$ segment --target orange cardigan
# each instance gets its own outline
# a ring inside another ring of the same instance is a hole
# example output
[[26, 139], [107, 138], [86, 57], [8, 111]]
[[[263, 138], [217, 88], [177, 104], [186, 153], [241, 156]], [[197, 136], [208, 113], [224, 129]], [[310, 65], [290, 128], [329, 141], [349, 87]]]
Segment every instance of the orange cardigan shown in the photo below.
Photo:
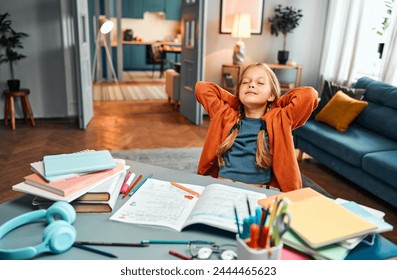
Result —
[[[261, 118], [266, 122], [273, 165], [272, 168], [274, 175], [270, 185], [278, 188], [283, 192], [291, 191], [297, 189], [302, 188], [302, 184], [300, 172], [296, 158], [292, 134], [292, 130], [296, 129], [304, 124], [318, 104], [318, 92], [311, 87], [300, 87], [291, 90], [283, 95], [272, 105], [272, 109]], [[229, 134], [231, 129], [236, 122], [239, 112], [239, 100], [233, 95], [216, 84], [215, 83], [197, 82], [195, 88], [195, 94], [198, 102], [202, 104], [210, 118], [210, 122], [199, 164], [197, 173], [203, 175], [210, 175], [217, 178], [219, 168], [217, 163], [216, 150]]]

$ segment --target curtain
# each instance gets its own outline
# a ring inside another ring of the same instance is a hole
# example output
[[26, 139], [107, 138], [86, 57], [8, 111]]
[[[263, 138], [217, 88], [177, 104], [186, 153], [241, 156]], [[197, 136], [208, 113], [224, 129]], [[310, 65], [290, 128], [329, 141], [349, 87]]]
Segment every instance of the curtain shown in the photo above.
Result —
[[384, 56], [382, 60], [381, 69], [380, 79], [385, 82], [393, 85], [397, 87], [397, 2], [395, 1], [392, 12], [390, 24], [388, 28], [388, 32], [390, 32], [390, 36], [388, 36], [385, 42]]
[[321, 57], [320, 70], [320, 75], [323, 80], [328, 80], [343, 85], [350, 85], [354, 77], [354, 69], [356, 62], [356, 49], [360, 42], [361, 37], [364, 35], [361, 29], [361, 24], [364, 19], [362, 13], [365, 1], [357, 0], [333, 0], [328, 2], [328, 10], [326, 22], [324, 43]]

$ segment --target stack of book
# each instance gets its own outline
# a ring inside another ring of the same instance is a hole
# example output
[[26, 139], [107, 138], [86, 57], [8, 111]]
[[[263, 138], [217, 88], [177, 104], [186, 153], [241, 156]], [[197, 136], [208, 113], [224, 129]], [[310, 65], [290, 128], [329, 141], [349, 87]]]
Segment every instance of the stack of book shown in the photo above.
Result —
[[109, 151], [105, 150], [103, 151], [91, 151], [68, 154], [51, 155], [45, 156], [42, 160], [30, 164], [33, 173], [24, 177], [24, 182], [17, 184], [12, 187], [13, 190], [34, 195], [33, 204], [41, 208], [46, 208], [51, 205], [54, 201], [63, 201], [70, 202], [74, 207], [77, 212], [90, 212], [94, 213], [105, 212], [111, 212], [115, 204], [126, 173], [130, 166], [125, 166], [125, 160], [113, 159]]
[[[378, 210], [361, 205], [353, 201], [348, 201], [340, 199], [333, 200], [317, 192], [310, 188], [305, 188], [298, 190], [281, 194], [277, 196], [279, 198], [284, 197], [288, 198], [289, 202], [288, 210], [291, 218], [290, 223], [290, 230], [285, 233], [282, 238], [285, 245], [302, 252], [316, 259], [331, 259], [335, 260], [348, 259], [385, 259], [397, 257], [397, 246], [379, 234], [380, 233], [394, 230], [393, 226], [384, 221], [384, 213]], [[276, 196], [261, 199], [258, 203], [265, 207], [274, 200]], [[384, 246], [388, 243], [387, 248], [380, 248], [380, 246]], [[375, 254], [375, 252], [383, 252], [379, 254]]]

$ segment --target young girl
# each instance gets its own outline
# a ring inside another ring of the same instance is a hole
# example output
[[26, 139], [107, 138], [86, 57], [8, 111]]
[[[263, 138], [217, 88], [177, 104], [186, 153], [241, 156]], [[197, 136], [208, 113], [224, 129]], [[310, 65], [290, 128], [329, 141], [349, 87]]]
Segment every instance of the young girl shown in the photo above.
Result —
[[258, 63], [250, 65], [241, 73], [235, 96], [213, 83], [197, 82], [195, 89], [196, 98], [203, 106], [209, 115], [210, 123], [208, 132], [199, 163], [198, 173], [258, 186], [270, 186], [278, 188], [283, 192], [294, 190], [302, 187], [301, 177], [295, 154], [292, 131], [305, 123], [318, 104], [318, 93], [312, 87], [302, 87], [291, 90], [280, 98], [280, 88], [278, 80], [272, 70], [265, 64]]

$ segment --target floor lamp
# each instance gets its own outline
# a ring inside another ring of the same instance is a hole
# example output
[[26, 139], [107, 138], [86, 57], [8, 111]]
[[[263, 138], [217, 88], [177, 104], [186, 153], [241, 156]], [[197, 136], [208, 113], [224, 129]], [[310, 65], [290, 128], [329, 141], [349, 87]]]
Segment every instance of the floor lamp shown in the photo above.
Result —
[[[109, 48], [107, 43], [105, 37], [106, 34], [110, 33], [114, 26], [113, 22], [109, 20], [102, 16], [100, 17], [99, 18], [99, 25], [100, 27], [98, 32], [97, 33], [95, 47], [94, 62], [92, 68], [92, 79], [93, 81], [97, 81], [98, 76], [100, 76], [98, 72], [100, 63], [100, 55], [101, 45], [105, 48], [106, 56], [108, 64], [110, 68], [116, 84], [118, 84], [118, 81], [113, 64]], [[99, 80], [103, 80], [101, 76]]]

